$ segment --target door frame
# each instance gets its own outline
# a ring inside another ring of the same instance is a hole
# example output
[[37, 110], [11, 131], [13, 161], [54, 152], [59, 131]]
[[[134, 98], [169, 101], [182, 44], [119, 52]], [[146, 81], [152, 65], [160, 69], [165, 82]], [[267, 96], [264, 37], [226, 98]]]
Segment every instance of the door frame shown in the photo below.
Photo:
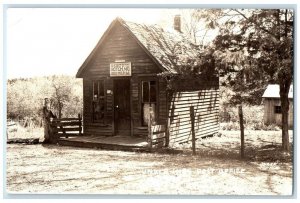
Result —
[[143, 92], [142, 87], [142, 82], [146, 81], [155, 81], [156, 83], [156, 106], [154, 110], [155, 112], [155, 119], [158, 124], [159, 122], [159, 117], [160, 99], [159, 97], [160, 93], [160, 87], [159, 82], [160, 82], [158, 78], [157, 77], [149, 76], [143, 76], [139, 78], [138, 87], [139, 85], [138, 90], [140, 94], [139, 95], [139, 101], [140, 115], [140, 126], [143, 126], [143, 113], [142, 96]]
[[115, 83], [119, 80], [128, 80], [129, 82], [129, 98], [130, 114], [130, 129], [129, 127], [130, 131], [130, 135], [131, 137], [133, 133], [132, 126], [132, 110], [131, 93], [131, 77], [113, 77], [115, 78], [111, 78], [113, 82], [113, 96], [112, 100], [113, 106], [113, 121], [112, 125], [113, 135], [114, 137], [116, 134], [116, 130], [115, 113]]

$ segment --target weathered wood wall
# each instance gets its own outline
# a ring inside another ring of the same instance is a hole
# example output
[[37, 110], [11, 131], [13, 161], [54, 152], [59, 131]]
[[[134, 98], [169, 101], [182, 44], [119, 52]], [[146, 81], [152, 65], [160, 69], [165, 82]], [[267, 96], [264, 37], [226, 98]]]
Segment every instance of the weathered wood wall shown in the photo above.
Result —
[[[83, 79], [84, 112], [83, 116], [84, 134], [89, 135], [114, 135], [114, 112], [113, 95], [107, 94], [107, 90], [113, 90], [113, 78], [110, 78], [110, 63], [120, 60], [127, 62], [131, 62], [132, 76], [130, 77], [131, 87], [130, 85], [131, 120], [132, 135], [147, 136], [148, 132], [147, 126], [142, 126], [141, 82], [144, 80], [156, 80], [158, 93], [157, 95], [156, 124], [159, 125], [165, 125], [170, 122], [170, 143], [181, 142], [191, 140], [189, 110], [189, 106], [193, 105], [195, 108], [195, 126], [197, 138], [207, 135], [213, 134], [218, 131], [218, 120], [219, 96], [218, 85], [202, 87], [203, 83], [202, 80], [187, 81], [179, 82], [178, 86], [183, 89], [177, 91], [171, 97], [167, 97], [166, 82], [162, 79], [155, 76], [162, 71], [156, 63], [152, 60], [141, 46], [137, 42], [127, 29], [118, 24], [111, 29], [106, 38], [101, 45], [94, 53], [81, 75]], [[92, 116], [93, 80], [103, 80], [105, 81], [104, 85], [106, 106], [104, 123], [93, 123]]]
[[159, 86], [158, 89], [158, 96], [159, 100], [158, 113], [157, 111], [158, 118], [157, 120], [158, 124], [163, 125], [167, 124], [168, 112], [168, 101], [167, 92], [166, 87], [167, 89], [167, 84], [165, 80], [161, 78], [158, 81]]
[[[112, 125], [113, 111], [113, 95], [108, 94], [107, 95], [105, 90], [105, 94], [106, 102], [106, 107], [104, 123], [93, 123], [92, 116], [92, 112], [93, 84], [93, 80], [90, 78], [84, 78], [83, 81], [83, 103], [84, 107], [83, 112], [83, 125], [84, 129], [83, 131], [85, 135], [112, 135], [113, 131]], [[104, 89], [112, 89], [112, 80], [107, 79], [103, 78], [97, 78], [97, 80], [104, 79]]]
[[[126, 29], [119, 25], [114, 27], [108, 34], [108, 36], [99, 49], [95, 51], [95, 53], [90, 62], [86, 65], [89, 67], [85, 69], [83, 73], [83, 79], [84, 111], [83, 119], [84, 123], [84, 133], [92, 135], [113, 135], [113, 95], [106, 94], [106, 89], [113, 90], [113, 78], [109, 78], [110, 72], [110, 63], [114, 62], [117, 60], [124, 60], [127, 62], [131, 62], [132, 73], [132, 77], [127, 77], [131, 80], [131, 85], [130, 89], [131, 93], [131, 110], [132, 108], [131, 116], [132, 120], [131, 123], [133, 132], [132, 135], [147, 135], [147, 126], [142, 126], [141, 119], [141, 99], [140, 84], [143, 79], [148, 78], [152, 74], [154, 79], [156, 74], [162, 71], [160, 69], [140, 46], [133, 37]], [[105, 79], [105, 85], [104, 83], [106, 102], [105, 125], [92, 122], [92, 94], [93, 89], [92, 84], [92, 80], [100, 80]]]
[[82, 76], [83, 78], [88, 77], [97, 77], [110, 76], [110, 63], [114, 62], [117, 60], [124, 60], [127, 62], [131, 62], [132, 75], [157, 73], [161, 71], [158, 67], [148, 55], [141, 47], [136, 41], [133, 37], [132, 34], [118, 23], [118, 25], [114, 26], [99, 49], [95, 51], [95, 54], [87, 64], [88, 68], [83, 71]]
[[[279, 98], [265, 98], [264, 101], [264, 123], [268, 125], [271, 124], [276, 124], [280, 126], [281, 126], [282, 114], [275, 113], [275, 106], [281, 106], [281, 103]], [[288, 120], [288, 124], [289, 128], [292, 128], [293, 126], [293, 100], [290, 99], [289, 115]]]
[[166, 124], [167, 114], [167, 107], [166, 88], [166, 84], [163, 80], [159, 80], [156, 76], [142, 76], [138, 77], [132, 77], [131, 82], [131, 87], [132, 109], [132, 115], [133, 131], [133, 135], [142, 136], [147, 136], [148, 134], [148, 127], [142, 125], [142, 92], [141, 85], [142, 81], [153, 80], [157, 82], [157, 91], [158, 89], [157, 98], [157, 102], [156, 104], [157, 106], [155, 114], [156, 115], [155, 122], [158, 124]]
[[173, 94], [170, 105], [169, 116], [169, 146], [173, 147], [172, 146], [176, 143], [181, 143], [189, 141], [192, 139], [191, 126], [190, 111], [189, 113], [190, 106], [194, 106], [195, 118], [195, 135], [196, 139], [217, 133], [219, 130], [219, 124], [218, 120], [219, 116], [219, 91], [217, 87], [214, 88], [206, 88], [201, 90], [185, 91], [177, 92]]

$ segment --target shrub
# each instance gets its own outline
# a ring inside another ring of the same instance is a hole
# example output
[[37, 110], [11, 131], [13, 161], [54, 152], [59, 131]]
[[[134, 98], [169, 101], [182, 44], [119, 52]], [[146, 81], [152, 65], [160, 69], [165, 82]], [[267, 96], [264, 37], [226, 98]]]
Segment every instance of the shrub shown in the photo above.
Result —
[[77, 79], [72, 76], [60, 75], [62, 76], [48, 76], [23, 79], [14, 79], [8, 80], [7, 85], [7, 118], [16, 119], [25, 119], [29, 118], [33, 120], [36, 124], [40, 123], [41, 116], [41, 110], [43, 106], [44, 98], [49, 98], [53, 103], [53, 112], [57, 114], [58, 108], [54, 105], [55, 101], [59, 100], [63, 104], [62, 113], [62, 117], [73, 117], [77, 116], [77, 114], [82, 112], [82, 79]]
[[233, 130], [239, 130], [240, 128], [239, 123], [237, 122], [230, 122], [226, 123], [221, 123], [220, 125], [220, 129], [223, 130], [230, 130], [228, 131]]

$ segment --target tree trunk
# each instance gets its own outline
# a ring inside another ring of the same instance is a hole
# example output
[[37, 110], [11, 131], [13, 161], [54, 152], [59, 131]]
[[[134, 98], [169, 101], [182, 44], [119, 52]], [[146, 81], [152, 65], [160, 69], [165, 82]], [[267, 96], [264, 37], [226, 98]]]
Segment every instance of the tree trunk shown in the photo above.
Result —
[[61, 102], [59, 100], [58, 102], [58, 118], [61, 119], [62, 115], [62, 109], [63, 107]]
[[288, 118], [289, 106], [289, 102], [288, 95], [290, 86], [290, 82], [285, 82], [284, 84], [280, 84], [280, 95], [282, 114], [282, 149], [285, 151], [289, 151], [289, 142], [288, 125]]

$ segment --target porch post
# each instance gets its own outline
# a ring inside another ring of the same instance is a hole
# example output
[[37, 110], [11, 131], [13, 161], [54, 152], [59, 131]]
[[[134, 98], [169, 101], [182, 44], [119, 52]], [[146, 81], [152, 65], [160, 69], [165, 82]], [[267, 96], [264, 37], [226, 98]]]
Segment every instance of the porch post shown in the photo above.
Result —
[[149, 108], [148, 124], [148, 144], [149, 148], [152, 148], [152, 144], [153, 136], [152, 128], [151, 128], [153, 120], [153, 110], [151, 106]]

